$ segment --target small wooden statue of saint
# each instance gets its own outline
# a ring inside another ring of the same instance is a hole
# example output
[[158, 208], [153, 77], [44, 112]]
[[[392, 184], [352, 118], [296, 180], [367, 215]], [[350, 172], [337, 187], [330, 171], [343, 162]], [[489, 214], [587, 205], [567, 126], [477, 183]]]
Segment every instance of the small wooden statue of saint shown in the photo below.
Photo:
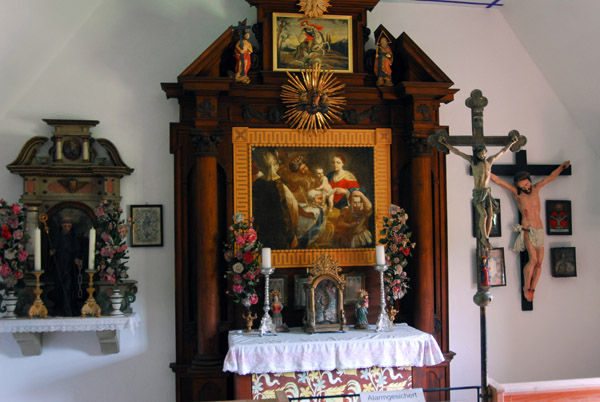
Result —
[[355, 306], [356, 322], [354, 326], [355, 329], [367, 329], [369, 324], [367, 316], [369, 304], [369, 297], [367, 291], [361, 288], [358, 293], [358, 300]]
[[275, 328], [276, 332], [290, 332], [288, 327], [284, 322], [283, 324], [282, 316], [281, 312], [283, 308], [283, 305], [280, 300], [281, 295], [279, 291], [275, 290], [270, 293], [271, 303], [271, 309], [273, 313], [272, 318], [273, 324]]
[[374, 68], [375, 75], [377, 76], [377, 86], [393, 86], [392, 77], [393, 52], [388, 40], [385, 36], [381, 36], [377, 46]]
[[247, 74], [250, 68], [251, 64], [251, 54], [253, 53], [253, 49], [252, 45], [248, 40], [250, 36], [249, 32], [243, 31], [244, 32], [241, 36], [235, 47], [236, 67], [235, 77], [235, 81], [243, 83], [248, 84], [250, 83], [250, 79]]

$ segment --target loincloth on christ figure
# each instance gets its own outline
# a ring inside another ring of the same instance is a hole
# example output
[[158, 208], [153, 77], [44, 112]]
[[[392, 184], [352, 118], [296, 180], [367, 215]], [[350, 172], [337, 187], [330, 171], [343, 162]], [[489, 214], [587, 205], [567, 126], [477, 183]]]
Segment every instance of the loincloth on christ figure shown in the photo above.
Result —
[[513, 250], [519, 252], [526, 250], [525, 241], [525, 232], [528, 232], [529, 236], [529, 240], [535, 248], [540, 248], [544, 246], [544, 228], [535, 229], [531, 226], [525, 228], [520, 225], [516, 225], [512, 230], [520, 232], [513, 246]]

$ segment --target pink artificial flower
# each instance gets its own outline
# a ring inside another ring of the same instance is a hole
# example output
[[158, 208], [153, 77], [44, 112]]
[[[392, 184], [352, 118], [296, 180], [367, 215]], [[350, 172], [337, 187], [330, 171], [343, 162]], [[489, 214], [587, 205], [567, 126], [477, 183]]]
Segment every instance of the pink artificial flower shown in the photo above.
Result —
[[234, 284], [232, 287], [233, 291], [236, 293], [242, 293], [243, 290], [243, 286]]
[[13, 234], [14, 239], [19, 240], [23, 238], [23, 231], [19, 229], [14, 231]]
[[20, 249], [18, 253], [18, 260], [21, 262], [23, 262], [27, 260], [28, 254], [26, 250]]
[[19, 214], [20, 212], [20, 207], [18, 205], [14, 204], [12, 206], [12, 210], [14, 214]]
[[22, 271], [18, 270], [14, 272], [14, 278], [18, 280], [23, 278], [23, 274]]
[[232, 279], [234, 283], [238, 284], [242, 282], [242, 277], [238, 274], [234, 274], [236, 275], [233, 275]]
[[116, 283], [116, 278], [115, 274], [105, 274], [103, 278], [106, 281], [112, 283]]
[[249, 251], [248, 251], [244, 254], [243, 258], [244, 260], [247, 264], [251, 264], [254, 260], [254, 255]]
[[245, 244], [245, 240], [244, 236], [240, 234], [241, 235], [237, 235], [236, 238], [235, 243], [239, 245], [243, 245]]
[[225, 260], [226, 262], [230, 262], [233, 256], [233, 252], [231, 250], [227, 250], [224, 255]]
[[122, 252], [121, 253], [127, 250], [127, 246], [128, 245], [124, 244], [120, 247], [119, 246], [118, 252]]
[[258, 302], [258, 296], [256, 294], [252, 294], [250, 297], [250, 303], [254, 305], [255, 304]]
[[246, 236], [246, 241], [250, 243], [255, 242], [257, 239], [257, 234], [255, 230], [251, 228], [247, 231], [245, 238]]
[[111, 238], [110, 234], [109, 234], [106, 232], [102, 232], [100, 236], [101, 238], [104, 242], [108, 242]]
[[250, 280], [254, 280], [255, 276], [252, 272], [248, 272], [244, 274], [243, 277]]

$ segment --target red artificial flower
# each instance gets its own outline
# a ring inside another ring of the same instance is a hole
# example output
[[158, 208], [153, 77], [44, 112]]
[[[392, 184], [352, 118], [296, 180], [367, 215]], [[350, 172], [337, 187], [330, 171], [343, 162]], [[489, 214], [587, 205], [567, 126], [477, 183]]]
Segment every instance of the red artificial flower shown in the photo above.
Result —
[[20, 271], [18, 270], [14, 272], [14, 278], [18, 280], [23, 278], [23, 273]]
[[2, 225], [2, 229], [1, 236], [6, 240], [12, 239], [11, 238], [12, 236], [10, 231], [7, 225], [5, 224]]
[[250, 251], [246, 251], [248, 252], [245, 252], [244, 257], [243, 255], [244, 260], [247, 264], [251, 264], [254, 260], [254, 256]]
[[250, 303], [254, 305], [255, 304], [258, 302], [258, 296], [256, 294], [252, 294], [250, 297]]
[[405, 256], [408, 256], [410, 253], [410, 249], [408, 248], [404, 248], [403, 247], [402, 252]]

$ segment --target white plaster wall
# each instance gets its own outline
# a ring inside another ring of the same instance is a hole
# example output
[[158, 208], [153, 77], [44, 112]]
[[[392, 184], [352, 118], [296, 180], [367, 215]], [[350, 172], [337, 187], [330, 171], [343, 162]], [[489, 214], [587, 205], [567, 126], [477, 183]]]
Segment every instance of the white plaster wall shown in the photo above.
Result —
[[[600, 274], [595, 265], [594, 239], [600, 219], [600, 213], [595, 204], [599, 197], [598, 180], [593, 177], [600, 167], [598, 159], [538, 69], [498, 11], [477, 8], [380, 3], [367, 18], [373, 30], [381, 23], [395, 35], [406, 32], [454, 82], [459, 91], [453, 102], [441, 108], [441, 124], [450, 126], [450, 135], [471, 134], [470, 111], [463, 103], [473, 89], [481, 89], [489, 101], [484, 113], [485, 135], [506, 135], [514, 128], [529, 139], [526, 148], [529, 164], [558, 164], [567, 159], [571, 159], [573, 176], [561, 177], [541, 190], [542, 212], [545, 199], [571, 199], [573, 214], [573, 236], [546, 236], [546, 254], [532, 312], [521, 311], [518, 255], [510, 249], [514, 239], [511, 228], [518, 217], [516, 206], [502, 189], [493, 186], [494, 196], [502, 200], [502, 238], [491, 238], [494, 247], [505, 247], [507, 286], [493, 288], [494, 302], [487, 308], [488, 348], [488, 375], [500, 382], [515, 382], [590, 377], [600, 376], [600, 353], [595, 340], [600, 328], [598, 316]], [[479, 328], [479, 309], [471, 300], [476, 291], [474, 264], [475, 239], [471, 235], [470, 199], [473, 183], [465, 161], [453, 155], [447, 157], [448, 172], [450, 335], [450, 347], [457, 355], [451, 365], [451, 382], [453, 386], [479, 385], [480, 381]], [[549, 262], [549, 247], [576, 246], [578, 278], [551, 278]], [[514, 163], [514, 155], [507, 155], [497, 163]], [[490, 148], [488, 152], [495, 153], [499, 148]], [[564, 74], [579, 74], [572, 70]]]
[[[96, 119], [101, 123], [93, 130], [94, 136], [111, 140], [118, 147], [125, 162], [136, 170], [123, 181], [123, 205], [150, 203], [164, 204], [165, 247], [131, 249], [130, 275], [139, 281], [138, 301], [133, 305], [143, 321], [135, 334], [121, 333], [121, 354], [101, 356], [94, 333], [54, 334], [44, 336], [44, 353], [38, 357], [23, 357], [11, 335], [0, 334], [0, 393], [2, 400], [29, 401], [163, 401], [175, 399], [175, 377], [167, 365], [175, 359], [174, 319], [172, 158], [168, 151], [168, 122], [178, 121], [178, 104], [166, 100], [159, 83], [172, 81], [230, 25], [245, 18], [255, 21], [255, 10], [241, 0], [214, 1], [100, 0], [82, 3], [75, 0], [10, 0], [3, 2], [0, 14], [0, 80], [6, 94], [0, 102], [0, 159], [5, 166], [13, 160], [26, 140], [35, 135], [50, 135], [50, 129], [41, 118]], [[574, 236], [549, 236], [546, 246], [577, 246], [578, 278], [552, 279], [546, 259], [532, 312], [520, 311], [517, 256], [509, 250], [510, 226], [517, 217], [515, 205], [498, 189], [494, 194], [502, 200], [503, 237], [494, 239], [494, 245], [504, 247], [507, 258], [507, 287], [493, 289], [495, 300], [488, 309], [489, 353], [489, 375], [501, 382], [514, 382], [600, 376], [600, 361], [593, 337], [600, 329], [598, 314], [600, 274], [593, 262], [593, 238], [600, 221], [594, 203], [598, 196], [598, 181], [592, 178], [600, 165], [547, 83], [498, 12], [476, 8], [380, 3], [368, 17], [372, 31], [381, 23], [396, 36], [405, 31], [461, 89], [454, 102], [441, 108], [441, 123], [450, 126], [450, 134], [470, 134], [470, 110], [463, 105], [471, 90], [479, 87], [490, 100], [485, 113], [486, 135], [505, 135], [514, 128], [528, 137], [528, 158], [531, 163], [557, 163], [569, 158], [573, 164], [573, 177], [561, 177], [544, 189], [542, 199], [572, 199]], [[464, 161], [451, 155], [448, 159], [450, 306], [450, 346], [457, 354], [451, 367], [452, 386], [479, 384], [479, 311], [471, 299], [476, 290], [472, 257], [475, 242], [470, 233], [470, 190], [473, 186]], [[0, 197], [15, 202], [22, 190], [20, 177], [0, 170]], [[501, 163], [513, 163], [514, 158], [507, 155]]]

